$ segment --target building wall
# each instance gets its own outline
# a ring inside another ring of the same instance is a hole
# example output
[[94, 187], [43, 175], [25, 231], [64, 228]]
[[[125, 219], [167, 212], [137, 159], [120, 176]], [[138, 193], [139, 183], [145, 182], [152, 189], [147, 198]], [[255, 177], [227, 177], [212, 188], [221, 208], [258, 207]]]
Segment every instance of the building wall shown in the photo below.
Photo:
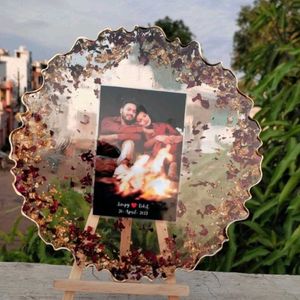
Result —
[[14, 108], [16, 104], [15, 98], [13, 94], [14, 89], [13, 82], [12, 81], [8, 81], [0, 83], [0, 150], [6, 142], [9, 135], [11, 131], [15, 128], [16, 128], [17, 124], [16, 120], [14, 116]]
[[41, 86], [43, 82], [42, 70], [46, 68], [47, 66], [47, 62], [45, 61], [36, 61], [32, 63], [32, 67], [31, 82], [31, 88], [32, 90], [36, 90], [41, 87]]
[[20, 96], [26, 91], [31, 88], [31, 52], [24, 47], [19, 47], [19, 49], [15, 51], [15, 56], [0, 55], [0, 62], [6, 62], [6, 80], [12, 80], [17, 88], [18, 82], [19, 80]]
[[18, 96], [22, 96], [22, 94], [28, 90], [31, 90], [31, 82], [32, 80], [31, 75], [32, 71], [31, 67], [32, 61], [31, 56], [31, 52], [21, 45], [17, 50], [14, 51], [14, 55], [12, 57], [7, 50], [0, 48], [0, 150], [6, 142], [11, 131], [18, 126], [16, 116], [19, 111], [23, 111], [24, 107], [18, 102]]

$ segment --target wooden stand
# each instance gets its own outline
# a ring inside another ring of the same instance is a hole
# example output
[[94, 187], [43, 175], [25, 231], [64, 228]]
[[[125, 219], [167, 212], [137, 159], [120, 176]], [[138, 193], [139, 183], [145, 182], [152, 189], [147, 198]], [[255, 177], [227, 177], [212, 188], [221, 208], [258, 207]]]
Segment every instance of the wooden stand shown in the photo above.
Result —
[[[109, 282], [87, 281], [80, 280], [84, 267], [85, 266], [78, 266], [76, 262], [74, 263], [68, 279], [54, 280], [54, 288], [65, 292], [64, 293], [63, 300], [73, 300], [76, 292], [98, 293], [113, 294], [149, 295], [168, 296], [168, 300], [179, 300], [179, 296], [188, 296], [189, 292], [189, 287], [185, 285], [180, 285], [176, 284], [176, 277], [174, 276], [165, 280], [165, 283], [157, 284], [151, 283], [147, 284], [136, 282]], [[121, 231], [120, 252], [120, 256], [125, 255], [130, 249], [131, 237], [132, 219], [123, 219], [122, 223], [126, 227]], [[162, 253], [166, 253], [167, 248], [166, 239], [168, 236], [167, 226], [165, 221], [155, 221], [160, 251]], [[91, 226], [95, 232], [99, 221], [99, 216], [94, 216], [91, 209], [85, 228]]]

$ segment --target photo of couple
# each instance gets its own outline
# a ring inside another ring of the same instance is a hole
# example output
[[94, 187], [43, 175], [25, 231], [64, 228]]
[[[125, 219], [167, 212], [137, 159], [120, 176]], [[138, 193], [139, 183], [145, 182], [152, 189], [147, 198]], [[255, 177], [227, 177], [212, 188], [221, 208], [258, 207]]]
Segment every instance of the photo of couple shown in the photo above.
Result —
[[121, 216], [137, 218], [153, 219], [174, 221], [176, 217], [176, 209], [182, 147], [182, 131], [184, 123], [185, 99], [185, 94], [113, 87], [102, 87], [97, 148], [97, 154], [95, 166], [94, 202], [94, 214], [110, 216]]

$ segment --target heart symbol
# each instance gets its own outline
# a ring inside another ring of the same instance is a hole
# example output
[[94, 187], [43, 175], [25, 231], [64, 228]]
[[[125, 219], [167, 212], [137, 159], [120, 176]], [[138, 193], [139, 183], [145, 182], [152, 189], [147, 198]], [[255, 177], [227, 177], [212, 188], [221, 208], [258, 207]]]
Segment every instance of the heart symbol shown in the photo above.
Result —
[[138, 207], [137, 206], [137, 203], [131, 203], [131, 207], [134, 208]]

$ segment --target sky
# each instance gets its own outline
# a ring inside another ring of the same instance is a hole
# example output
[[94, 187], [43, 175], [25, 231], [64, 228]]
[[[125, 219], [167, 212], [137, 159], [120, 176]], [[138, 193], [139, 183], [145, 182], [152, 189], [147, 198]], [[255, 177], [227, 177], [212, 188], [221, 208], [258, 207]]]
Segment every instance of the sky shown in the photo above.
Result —
[[229, 68], [232, 52], [233, 34], [238, 29], [236, 22], [241, 6], [252, 5], [253, 0], [180, 0], [166, 1], [130, 0], [126, 1], [120, 0], [50, 0], [1, 0], [0, 19], [0, 48], [4, 48], [11, 52], [22, 44], [32, 51], [33, 60], [48, 60], [58, 53], [68, 52], [78, 37], [86, 37], [90, 39], [96, 39], [99, 32], [107, 28], [116, 29], [123, 27], [130, 32], [136, 24], [145, 27], [166, 16], [174, 20], [182, 19], [194, 34], [194, 39], [200, 43], [204, 55], [209, 63], [215, 63], [222, 62], [224, 67]]

